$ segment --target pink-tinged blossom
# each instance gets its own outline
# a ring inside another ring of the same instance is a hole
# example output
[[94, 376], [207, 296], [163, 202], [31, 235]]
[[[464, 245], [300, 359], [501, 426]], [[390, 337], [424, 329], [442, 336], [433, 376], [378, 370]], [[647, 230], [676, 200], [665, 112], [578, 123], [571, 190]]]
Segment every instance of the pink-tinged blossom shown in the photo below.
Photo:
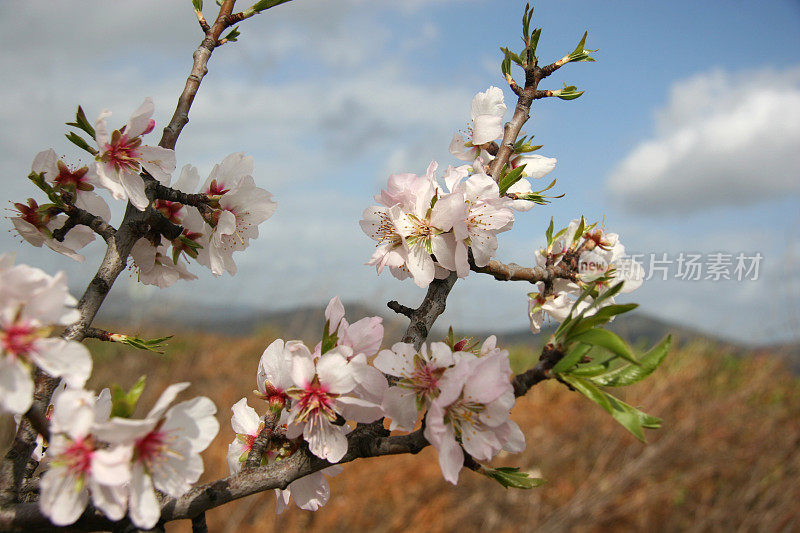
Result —
[[110, 404], [102, 395], [96, 399], [91, 393], [82, 390], [68, 389], [61, 393], [55, 401], [51, 423], [51, 436], [46, 455], [48, 468], [42, 477], [39, 504], [42, 511], [54, 525], [62, 526], [74, 523], [84, 511], [89, 500], [111, 520], [120, 520], [125, 514], [127, 499], [124, 485], [130, 477], [131, 446], [123, 445], [105, 447], [92, 436], [92, 427], [108, 418]]
[[384, 397], [382, 407], [385, 413], [391, 420], [390, 430], [412, 431], [416, 423], [420, 412], [425, 410], [439, 393], [439, 383], [446, 369], [454, 363], [453, 352], [444, 342], [433, 342], [429, 350], [424, 343], [418, 352], [411, 343], [395, 343], [390, 350], [382, 350], [375, 359], [374, 366], [384, 373], [399, 378], [393, 386], [389, 388]]
[[[513, 194], [522, 195], [532, 193], [533, 190], [529, 179], [538, 179], [545, 176], [553, 170], [557, 162], [556, 158], [550, 158], [535, 154], [530, 155], [524, 154], [517, 154], [509, 160], [509, 164], [512, 169], [520, 166], [525, 165], [521, 179], [508, 188], [507, 192]], [[529, 211], [536, 203], [526, 200], [518, 199], [512, 201], [511, 206], [514, 210], [521, 211]]]
[[[577, 297], [582, 292], [577, 284], [561, 279], [554, 280], [552, 291], [546, 291], [544, 282], [536, 282], [537, 292], [529, 292], [529, 305], [528, 309], [530, 324], [530, 328], [533, 333], [540, 333], [542, 325], [548, 316], [558, 323], [563, 322], [569, 314], [574, 304], [574, 300], [570, 296]], [[579, 304], [577, 311], [581, 311], [588, 306], [588, 302], [584, 301]]]
[[246, 249], [250, 240], [258, 237], [258, 225], [272, 216], [277, 208], [270, 193], [256, 186], [252, 176], [237, 173], [252, 170], [252, 159], [241, 154], [232, 154], [213, 170], [210, 179], [201, 190], [216, 199], [218, 207], [214, 214], [214, 220], [208, 220], [212, 227], [208, 244], [208, 253], [198, 257], [198, 261], [211, 269], [214, 275], [219, 276], [226, 271], [233, 275], [238, 271], [232, 256], [234, 252]]
[[174, 151], [156, 146], [143, 145], [141, 137], [154, 129], [155, 124], [151, 117], [154, 111], [154, 105], [152, 99], [148, 97], [132, 115], [125, 126], [109, 134], [106, 123], [106, 118], [111, 115], [111, 111], [103, 110], [95, 124], [95, 139], [100, 150], [96, 156], [98, 184], [108, 189], [116, 199], [128, 199], [138, 210], [144, 210], [149, 202], [145, 193], [145, 187], [140, 172], [146, 171], [161, 184], [167, 185], [176, 165]]
[[[260, 396], [268, 403], [271, 408], [283, 408], [289, 401], [288, 391], [293, 385], [291, 374], [294, 352], [286, 345], [282, 339], [277, 339], [270, 344], [263, 353], [258, 364], [257, 379], [257, 385]], [[310, 357], [306, 347], [301, 344], [301, 349], [305, 349], [306, 353], [304, 356]]]
[[198, 277], [190, 272], [182, 257], [178, 256], [176, 263], [172, 258], [167, 245], [164, 240], [157, 248], [147, 239], [143, 238], [137, 241], [131, 250], [131, 256], [137, 269], [138, 280], [145, 285], [154, 285], [160, 288], [167, 288], [180, 279], [187, 280], [194, 280]]
[[452, 192], [462, 194], [468, 209], [464, 223], [454, 224], [453, 231], [459, 245], [456, 254], [456, 264], [459, 275], [467, 276], [469, 269], [466, 255], [467, 249], [471, 247], [475, 264], [480, 267], [485, 266], [496, 254], [498, 246], [497, 234], [511, 229], [514, 221], [514, 215], [506, 199], [500, 198], [498, 185], [491, 177], [483, 173], [475, 173], [466, 179], [450, 184]]
[[383, 338], [384, 330], [381, 317], [377, 316], [363, 318], [350, 325], [346, 318], [343, 305], [337, 296], [331, 299], [325, 311], [325, 317], [329, 325], [329, 333], [338, 335], [337, 346], [347, 346], [352, 348], [354, 354], [363, 354], [368, 357], [375, 355], [380, 348]]
[[511, 373], [507, 351], [502, 350], [479, 357], [462, 352], [457, 355], [455, 366], [446, 370], [439, 383], [440, 395], [432, 401], [426, 416], [425, 437], [437, 450], [441, 469], [446, 480], [456, 485], [464, 460], [463, 450], [479, 461], [488, 461], [502, 450], [517, 452], [524, 449], [524, 437], [516, 424], [508, 418], [515, 401], [513, 390], [510, 381]]
[[[286, 510], [290, 499], [294, 499], [296, 505], [301, 509], [315, 511], [326, 504], [330, 496], [330, 488], [324, 475], [332, 476], [341, 472], [343, 467], [336, 465], [296, 480], [289, 484], [285, 490], [275, 489], [276, 499], [276, 513], [280, 514]], [[227, 459], [229, 468], [231, 474], [238, 473], [246, 460], [255, 439], [263, 428], [263, 423], [256, 411], [247, 404], [247, 400], [243, 398], [232, 407], [233, 416], [230, 422], [236, 435], [234, 440], [229, 446]], [[268, 464], [273, 463], [280, 459], [280, 450], [267, 450], [262, 460]], [[278, 427], [284, 425], [287, 416], [285, 411], [278, 423]]]
[[43, 174], [46, 181], [58, 189], [74, 194], [74, 205], [109, 222], [111, 217], [111, 212], [106, 202], [93, 191], [94, 187], [99, 185], [95, 163], [74, 170], [60, 160], [53, 149], [48, 149], [36, 155], [32, 164], [31, 171], [37, 174]]
[[32, 403], [33, 385], [31, 374], [35, 365], [53, 377], [61, 377], [72, 387], [81, 388], [91, 374], [92, 360], [88, 351], [81, 343], [48, 337], [53, 326], [69, 325], [79, 319], [79, 314], [73, 307], [77, 301], [68, 293], [66, 277], [63, 272], [51, 277], [39, 269], [23, 265], [12, 266], [4, 257], [0, 265], [0, 408], [13, 413], [25, 413]]
[[9, 217], [19, 235], [30, 244], [36, 247], [44, 245], [57, 252], [81, 263], [86, 258], [76, 252], [95, 239], [93, 231], [88, 227], [79, 225], [69, 230], [62, 241], [58, 241], [53, 238], [53, 231], [62, 227], [67, 220], [67, 216], [63, 214], [52, 215], [40, 207], [35, 200], [29, 198], [27, 204], [17, 203], [13, 204], [20, 216]]
[[334, 463], [339, 461], [347, 452], [347, 426], [333, 424], [340, 414], [347, 420], [366, 423], [376, 420], [380, 415], [375, 415], [375, 404], [354, 395], [353, 391], [357, 383], [364, 380], [365, 376], [356, 375], [364, 371], [363, 366], [349, 364], [348, 359], [352, 354], [352, 348], [341, 346], [333, 349], [315, 359], [309, 356], [299, 354], [294, 357], [292, 363], [292, 379], [295, 386], [288, 393], [293, 400], [288, 421], [287, 438], [298, 438], [301, 434], [308, 443], [310, 451], [315, 455]]
[[467, 206], [461, 193], [440, 194], [433, 182], [426, 190], [421, 191], [413, 211], [407, 213], [398, 204], [389, 210], [390, 218], [402, 238], [408, 254], [406, 266], [419, 287], [427, 287], [434, 278], [436, 271], [432, 254], [436, 256], [436, 262], [448, 270], [456, 272], [456, 239], [451, 230], [453, 226], [464, 221], [467, 214]]
[[472, 161], [482, 155], [487, 155], [481, 149], [481, 145], [499, 138], [503, 135], [502, 119], [507, 109], [502, 90], [493, 86], [483, 92], [476, 94], [471, 103], [471, 114], [472, 124], [467, 133], [467, 138], [456, 133], [450, 145], [450, 151], [455, 157], [467, 161]]
[[131, 468], [131, 479], [128, 489], [129, 515], [133, 523], [139, 528], [150, 529], [157, 523], [161, 511], [155, 489], [175, 498], [184, 495], [199, 478], [203, 471], [203, 463], [199, 453], [206, 449], [219, 430], [219, 424], [215, 418], [216, 408], [211, 400], [205, 397], [199, 397], [170, 406], [177, 395], [189, 386], [188, 382], [168, 386], [144, 420], [114, 418], [97, 428], [95, 433], [104, 440], [113, 444], [132, 445], [134, 453]]

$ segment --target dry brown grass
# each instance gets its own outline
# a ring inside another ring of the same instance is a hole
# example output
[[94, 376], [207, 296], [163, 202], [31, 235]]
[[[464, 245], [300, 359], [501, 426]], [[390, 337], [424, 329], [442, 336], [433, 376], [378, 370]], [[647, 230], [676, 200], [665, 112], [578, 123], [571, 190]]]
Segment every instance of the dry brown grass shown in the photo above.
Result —
[[[526, 434], [529, 448], [521, 455], [499, 457], [494, 463], [538, 471], [550, 483], [532, 491], [507, 490], [473, 472], [463, 471], [457, 488], [443, 482], [433, 448], [418, 455], [362, 460], [345, 466], [345, 472], [332, 480], [332, 500], [316, 514], [293, 509], [275, 518], [273, 493], [256, 495], [207, 513], [211, 532], [329, 531], [603, 531], [607, 530], [780, 531], [800, 530], [800, 381], [770, 356], [734, 358], [707, 344], [694, 344], [672, 352], [663, 367], [642, 384], [620, 392], [628, 402], [664, 419], [664, 429], [648, 433], [649, 445], [640, 444], [595, 405], [553, 381], [538, 386], [517, 403], [513, 416]], [[225, 452], [233, 436], [229, 423], [229, 406], [243, 396], [254, 388], [256, 363], [271, 337], [266, 333], [253, 338], [235, 340], [205, 335], [173, 343], [163, 362], [154, 356], [106, 345], [91, 344], [97, 360], [91, 385], [98, 387], [114, 381], [130, 386], [143, 372], [149, 374], [148, 390], [142, 401], [144, 410], [168, 383], [185, 379], [194, 382], [188, 394], [208, 394], [220, 408], [221, 433], [205, 454], [207, 469], [204, 480], [226, 475]], [[170, 524], [168, 531], [190, 531], [189, 523]]]

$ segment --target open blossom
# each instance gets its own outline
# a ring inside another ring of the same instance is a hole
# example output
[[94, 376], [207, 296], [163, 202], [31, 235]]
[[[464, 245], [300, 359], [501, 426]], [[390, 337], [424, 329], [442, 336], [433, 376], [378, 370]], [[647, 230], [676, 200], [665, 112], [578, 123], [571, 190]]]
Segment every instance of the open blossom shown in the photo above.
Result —
[[336, 346], [349, 348], [351, 352], [345, 351], [341, 352], [347, 355], [348, 365], [356, 371], [352, 373], [355, 385], [351, 394], [373, 403], [373, 408], [362, 408], [366, 411], [372, 411], [376, 420], [383, 415], [380, 405], [386, 392], [388, 385], [384, 376], [378, 369], [368, 364], [367, 359], [377, 353], [382, 343], [384, 331], [381, 317], [376, 316], [363, 318], [350, 325], [346, 319], [344, 308], [338, 296], [330, 300], [325, 312], [330, 334], [336, 334]]
[[250, 240], [258, 237], [258, 225], [272, 216], [277, 208], [270, 193], [256, 186], [252, 176], [253, 166], [253, 158], [237, 152], [226, 157], [223, 162], [215, 166], [205, 183], [201, 188], [201, 192], [215, 199], [218, 205], [214, 213], [214, 220], [207, 220], [211, 225], [207, 250], [198, 257], [198, 261], [211, 269], [214, 275], [219, 276], [226, 271], [233, 275], [238, 271], [232, 256], [234, 252], [246, 249]]
[[346, 435], [349, 427], [333, 424], [340, 414], [347, 420], [366, 423], [376, 420], [380, 415], [375, 415], [375, 404], [354, 395], [353, 391], [357, 382], [366, 378], [355, 375], [364, 371], [362, 366], [348, 364], [348, 359], [352, 354], [352, 349], [345, 346], [339, 346], [314, 359], [305, 345], [295, 344], [297, 350], [292, 362], [292, 378], [294, 385], [288, 392], [293, 401], [289, 413], [287, 438], [296, 438], [302, 435], [309, 445], [309, 449], [314, 455], [334, 463], [339, 461], [347, 451]]
[[[285, 490], [275, 489], [276, 499], [276, 513], [281, 514], [287, 507], [290, 499], [294, 499], [296, 505], [301, 509], [315, 511], [326, 504], [330, 497], [330, 488], [326, 479], [325, 475], [332, 476], [341, 472], [343, 467], [335, 465], [296, 480], [289, 484]], [[231, 408], [233, 415], [231, 419], [231, 424], [236, 436], [234, 440], [229, 446], [227, 457], [230, 473], [234, 474], [240, 471], [255, 440], [263, 427], [263, 423], [254, 409], [248, 405], [244, 397]], [[261, 460], [270, 463], [280, 460], [279, 451], [268, 449]], [[284, 425], [286, 418], [286, 411], [277, 425]]]
[[456, 133], [450, 145], [450, 151], [455, 157], [467, 161], [472, 161], [483, 154], [480, 147], [484, 144], [499, 138], [503, 135], [502, 119], [507, 109], [505, 104], [502, 90], [493, 86], [483, 92], [476, 94], [471, 103], [471, 114], [472, 124], [467, 133], [468, 138]]
[[[554, 169], [557, 162], [556, 158], [550, 158], [536, 154], [528, 154], [524, 153], [515, 155], [509, 159], [509, 167], [512, 169], [525, 165], [521, 179], [508, 188], [507, 193], [521, 195], [532, 193], [533, 190], [529, 179], [538, 179], [543, 177], [549, 173]], [[518, 211], [529, 211], [536, 203], [526, 200], [518, 199], [512, 201], [511, 207]]]
[[92, 503], [112, 520], [120, 520], [125, 513], [127, 499], [124, 484], [129, 481], [132, 447], [126, 445], [107, 447], [98, 442], [92, 434], [93, 427], [107, 419], [111, 409], [110, 398], [102, 395], [96, 399], [93, 394], [83, 390], [69, 389], [62, 392], [55, 401], [51, 423], [52, 436], [48, 445], [46, 457], [49, 467], [42, 477], [39, 505], [43, 513], [56, 525], [60, 526], [72, 524], [81, 516], [91, 496]]
[[381, 350], [374, 362], [375, 367], [386, 374], [399, 378], [395, 384], [387, 390], [383, 400], [382, 407], [385, 413], [391, 420], [390, 430], [411, 431], [416, 423], [420, 413], [426, 409], [439, 392], [439, 382], [446, 369], [454, 363], [453, 351], [444, 343], [436, 342], [430, 344], [430, 351], [424, 343], [418, 352], [411, 343], [395, 343], [390, 350]]
[[150, 529], [156, 524], [160, 516], [160, 507], [155, 491], [159, 490], [173, 497], [179, 497], [186, 493], [199, 478], [203, 471], [203, 463], [200, 454], [211, 442], [219, 430], [219, 424], [214, 416], [216, 409], [212, 401], [205, 397], [199, 397], [170, 406], [177, 395], [188, 387], [189, 383], [179, 383], [168, 387], [145, 418], [141, 420], [125, 419], [115, 417], [97, 429], [96, 434], [104, 440], [113, 444], [131, 445], [133, 449], [130, 483], [128, 489], [129, 514], [132, 521], [139, 528]]
[[168, 246], [162, 238], [162, 243], [155, 248], [149, 240], [142, 238], [137, 241], [131, 250], [131, 256], [138, 271], [138, 278], [141, 283], [148, 285], [154, 285], [160, 288], [167, 288], [180, 279], [187, 280], [194, 280], [198, 277], [187, 270], [187, 266], [182, 257], [178, 256], [175, 263], [168, 250]]
[[7, 256], [0, 256], [0, 409], [19, 414], [26, 412], [32, 403], [33, 385], [31, 374], [34, 365], [54, 377], [61, 377], [72, 387], [82, 387], [91, 373], [92, 361], [88, 351], [81, 343], [48, 337], [53, 326], [68, 325], [78, 320], [79, 314], [73, 307], [77, 301], [68, 293], [66, 277], [62, 272], [52, 277], [38, 269], [23, 265], [12, 266]]
[[525, 448], [524, 436], [517, 425], [508, 418], [515, 401], [513, 389], [509, 380], [511, 375], [507, 350], [488, 350], [487, 355], [479, 357], [463, 352], [459, 352], [454, 366], [445, 371], [439, 383], [440, 393], [432, 402], [426, 416], [425, 437], [437, 450], [441, 469], [446, 480], [456, 485], [464, 460], [463, 450], [479, 461], [488, 461], [502, 450], [518, 452]]
[[[537, 282], [536, 286], [538, 291], [529, 293], [529, 305], [528, 310], [530, 322], [530, 328], [533, 333], [540, 333], [542, 325], [548, 316], [559, 323], [564, 321], [573, 307], [574, 301], [570, 296], [576, 297], [580, 295], [581, 289], [577, 284], [561, 279], [556, 279], [553, 284], [552, 290], [546, 291], [544, 282]], [[577, 313], [589, 306], [588, 302], [584, 301], [579, 304]]]
[[30, 171], [37, 174], [43, 174], [46, 181], [52, 184], [54, 188], [74, 194], [74, 205], [100, 217], [105, 221], [109, 221], [111, 217], [110, 209], [105, 201], [94, 192], [94, 186], [99, 185], [95, 163], [76, 169], [71, 168], [57, 157], [56, 153], [52, 148], [36, 154]]
[[426, 179], [426, 183], [418, 188], [413, 206], [408, 209], [399, 204], [389, 208], [389, 217], [401, 238], [407, 252], [406, 266], [413, 277], [416, 284], [421, 287], [427, 287], [436, 275], [435, 263], [431, 255], [435, 255], [436, 262], [446, 269], [452, 271], [456, 271], [456, 240], [452, 230], [454, 225], [462, 223], [466, 219], [467, 209], [463, 195], [457, 192], [446, 194], [439, 189], [435, 181]]
[[15, 203], [14, 206], [20, 216], [10, 217], [12, 224], [21, 237], [33, 246], [38, 247], [45, 245], [53, 250], [74, 260], [81, 262], [86, 258], [82, 255], [76, 252], [95, 239], [93, 231], [85, 226], [76, 226], [69, 230], [62, 241], [57, 241], [53, 236], [53, 231], [62, 227], [67, 220], [67, 216], [63, 214], [52, 215], [40, 207], [35, 200], [29, 199], [27, 204]]
[[100, 150], [96, 156], [98, 184], [108, 189], [116, 199], [128, 199], [138, 210], [144, 210], [149, 202], [145, 193], [144, 181], [139, 174], [144, 170], [162, 184], [167, 185], [176, 165], [174, 151], [160, 147], [143, 145], [141, 137], [154, 129], [155, 124], [151, 117], [154, 111], [154, 105], [152, 99], [148, 97], [132, 115], [125, 126], [109, 134], [105, 120], [112, 113], [105, 109], [95, 122], [95, 139]]
[[471, 248], [475, 264], [480, 267], [485, 266], [496, 254], [498, 246], [497, 234], [511, 229], [514, 221], [513, 211], [508, 207], [508, 200], [500, 197], [498, 184], [491, 177], [481, 172], [477, 172], [464, 179], [457, 178], [464, 173], [450, 172], [456, 179], [445, 177], [452, 192], [462, 194], [467, 206], [467, 215], [462, 223], [454, 225], [454, 233], [459, 245], [456, 254], [456, 266], [460, 276], [464, 277], [468, 274], [469, 266], [467, 262], [467, 247]]

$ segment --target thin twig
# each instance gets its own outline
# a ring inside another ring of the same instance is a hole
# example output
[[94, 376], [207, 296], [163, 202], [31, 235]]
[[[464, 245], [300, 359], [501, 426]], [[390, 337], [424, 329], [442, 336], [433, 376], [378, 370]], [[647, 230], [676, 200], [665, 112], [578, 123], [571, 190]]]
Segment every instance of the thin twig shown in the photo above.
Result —
[[73, 205], [68, 205], [62, 209], [68, 217], [62, 227], [53, 231], [53, 238], [61, 243], [69, 231], [77, 225], [83, 225], [88, 227], [103, 238], [106, 242], [110, 242], [113, 238], [117, 230], [100, 217]]

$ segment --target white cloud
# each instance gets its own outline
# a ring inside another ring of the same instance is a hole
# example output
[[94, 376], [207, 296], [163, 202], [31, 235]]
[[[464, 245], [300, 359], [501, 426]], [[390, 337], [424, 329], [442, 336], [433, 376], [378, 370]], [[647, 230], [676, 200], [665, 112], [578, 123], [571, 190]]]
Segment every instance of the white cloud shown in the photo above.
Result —
[[782, 71], [767, 70], [732, 74], [717, 70], [675, 83], [668, 103], [656, 113], [656, 127], [653, 137], [640, 143], [613, 169], [607, 183], [609, 191], [625, 209], [653, 214], [697, 212], [714, 206], [739, 206], [800, 193], [800, 67]]

